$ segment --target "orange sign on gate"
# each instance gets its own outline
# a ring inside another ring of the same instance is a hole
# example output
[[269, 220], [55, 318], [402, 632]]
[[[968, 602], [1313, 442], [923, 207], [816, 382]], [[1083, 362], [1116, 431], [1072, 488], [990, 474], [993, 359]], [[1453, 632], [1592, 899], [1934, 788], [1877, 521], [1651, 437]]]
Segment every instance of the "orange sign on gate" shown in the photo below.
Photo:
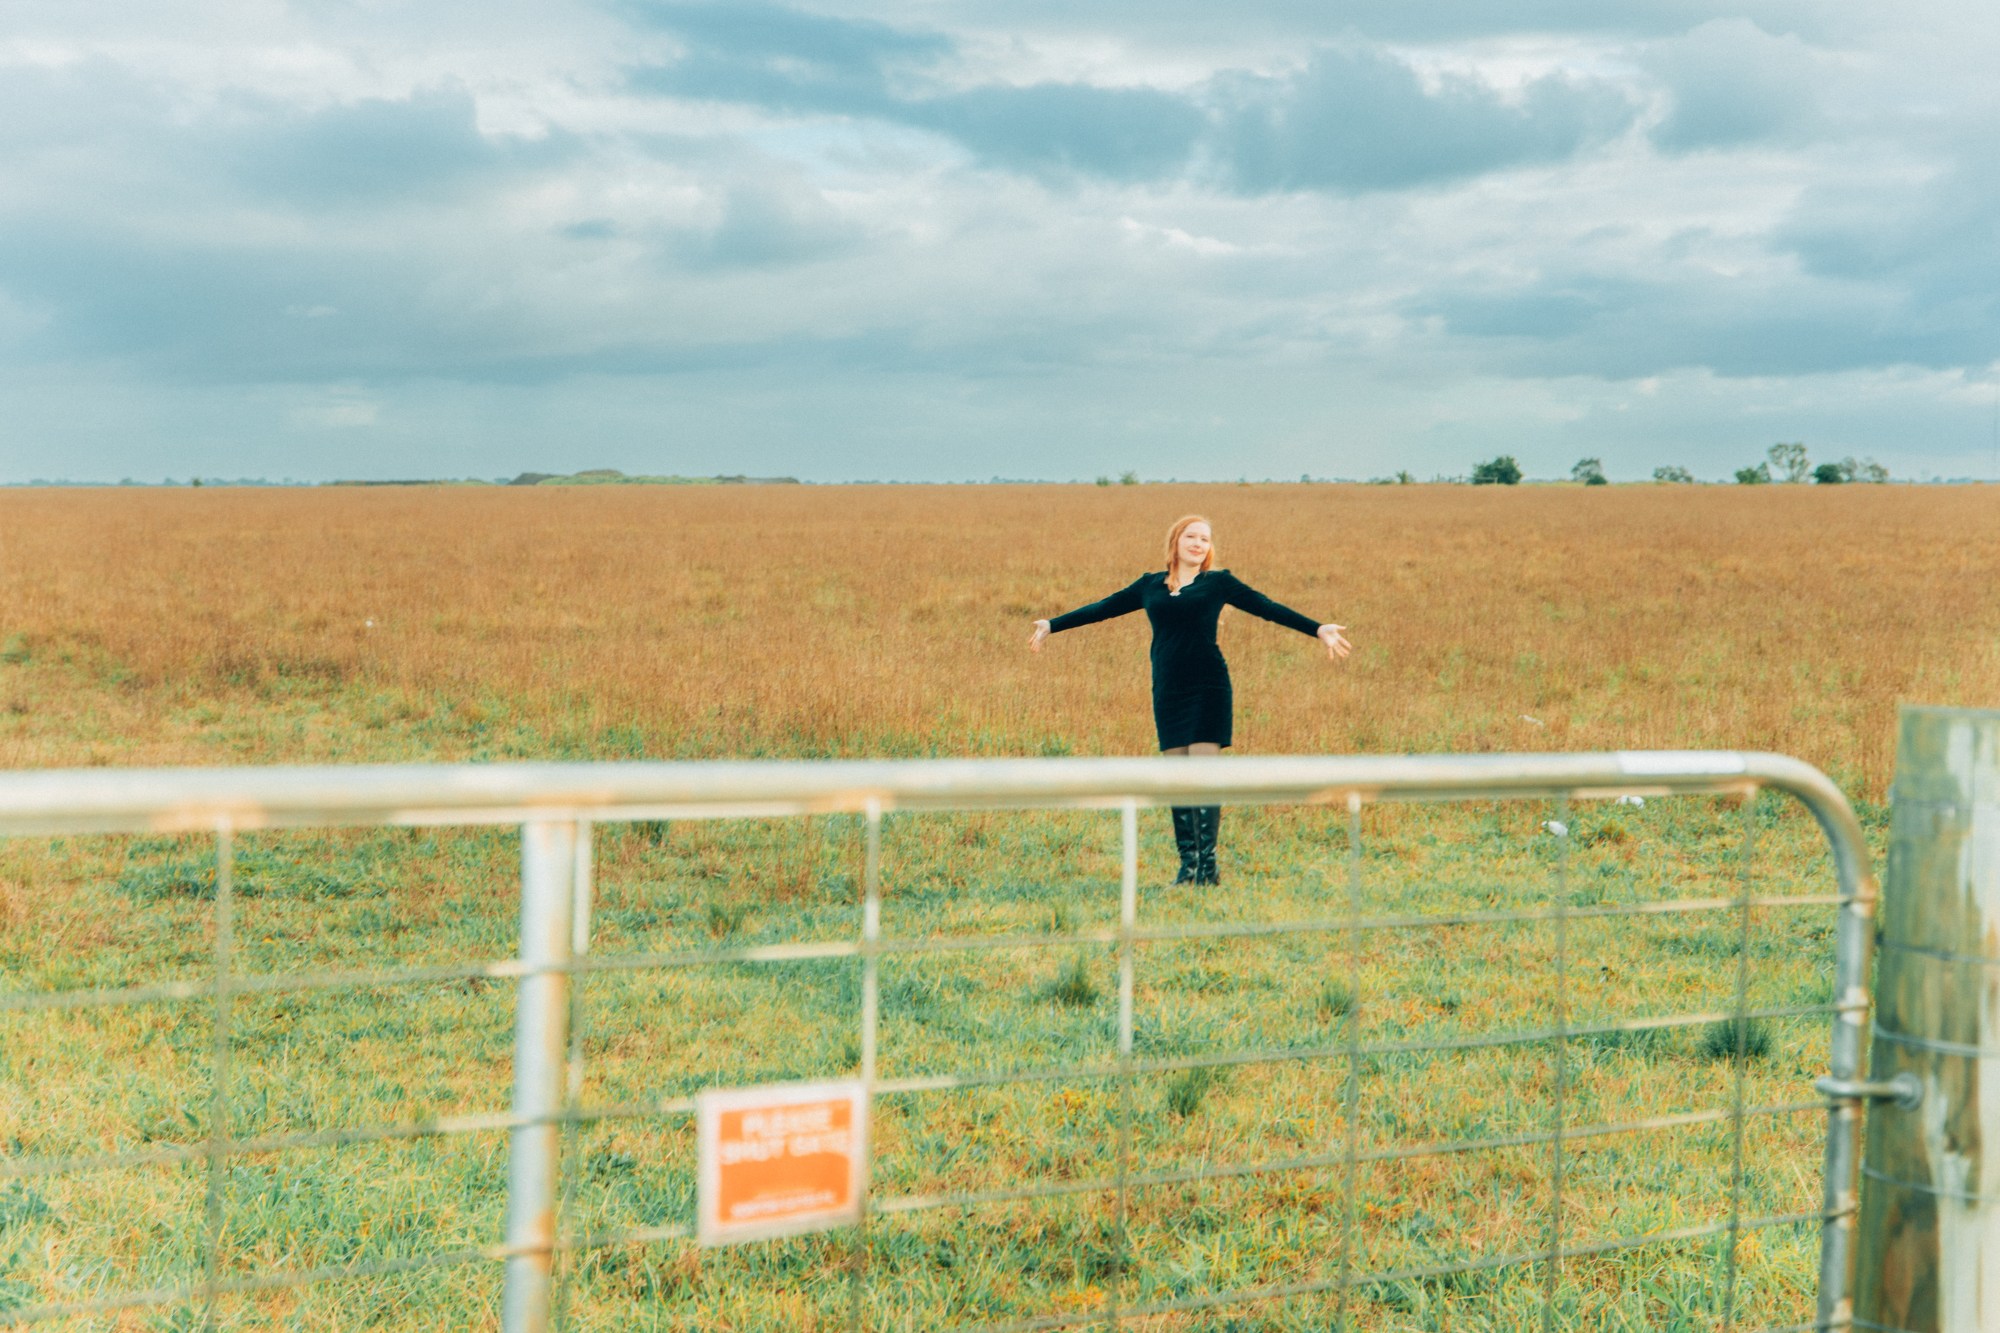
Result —
[[703, 1093], [697, 1099], [700, 1166], [698, 1237], [703, 1244], [720, 1244], [831, 1228], [860, 1219], [864, 1159], [867, 1139], [867, 1100], [864, 1085], [857, 1083], [799, 1084]]

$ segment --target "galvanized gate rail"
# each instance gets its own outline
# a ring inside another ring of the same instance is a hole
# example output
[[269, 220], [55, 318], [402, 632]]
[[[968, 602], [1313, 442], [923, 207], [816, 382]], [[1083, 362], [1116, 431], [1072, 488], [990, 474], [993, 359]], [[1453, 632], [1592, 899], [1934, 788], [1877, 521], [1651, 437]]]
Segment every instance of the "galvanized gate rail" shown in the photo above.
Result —
[[[1362, 1153], [1357, 1146], [1300, 1161], [1131, 1177], [1122, 1152], [1118, 1180], [877, 1202], [887, 1212], [1108, 1188], [1298, 1168], [1548, 1143], [1555, 1155], [1555, 1208], [1545, 1249], [1392, 1273], [1342, 1273], [1331, 1279], [1077, 1316], [1034, 1319], [994, 1328], [1044, 1328], [1349, 1288], [1363, 1284], [1541, 1262], [1551, 1286], [1562, 1259], [1662, 1241], [1727, 1234], [1733, 1304], [1735, 1237], [1756, 1227], [1821, 1221], [1821, 1286], [1812, 1330], [1849, 1325], [1860, 1106], [1881, 1090], [1860, 1081], [1876, 888], [1860, 827], [1846, 799], [1820, 771], [1789, 757], [1761, 753], [1668, 751], [1559, 755], [542, 764], [179, 770], [84, 770], [0, 774], [0, 836], [152, 831], [212, 832], [218, 839], [215, 950], [209, 979], [108, 989], [0, 994], [0, 1011], [63, 1010], [170, 1000], [209, 1000], [215, 1007], [214, 1111], [208, 1141], [80, 1159], [0, 1159], [0, 1182], [113, 1166], [205, 1162], [209, 1173], [204, 1282], [17, 1309], [0, 1316], [18, 1324], [483, 1260], [506, 1263], [502, 1324], [507, 1333], [543, 1333], [551, 1326], [552, 1257], [559, 1251], [688, 1236], [681, 1225], [562, 1239], [557, 1234], [559, 1133], [565, 1124], [690, 1109], [677, 1103], [581, 1108], [579, 1050], [569, 1024], [571, 977], [592, 971], [809, 957], [862, 959], [861, 1072], [872, 1095], [961, 1086], [994, 1078], [876, 1078], [876, 961], [885, 954], [1079, 942], [1116, 944], [1120, 960], [1118, 1061], [1101, 1069], [1071, 1067], [1006, 1076], [1006, 1081], [1157, 1072], [1216, 1063], [1347, 1055], [1350, 1084], [1363, 1054], [1503, 1045], [1716, 1021], [1828, 1013], [1832, 1021], [1823, 1202], [1819, 1211], [1764, 1219], [1741, 1216], [1743, 1122], [1750, 1115], [1798, 1111], [1802, 1105], [1746, 1108], [1740, 1075], [1732, 1108], [1602, 1126], [1565, 1126], [1559, 1100], [1551, 1132]], [[1737, 910], [1746, 939], [1753, 906], [1837, 903], [1834, 1001], [1827, 1005], [1752, 1011], [1746, 1001], [1747, 947], [1740, 947], [1734, 1010], [1572, 1028], [1561, 1005], [1554, 1028], [1448, 1041], [1229, 1054], [1211, 1059], [1135, 1061], [1132, 1049], [1132, 953], [1135, 942], [1264, 934], [1279, 926], [1139, 928], [1136, 917], [1137, 809], [1150, 805], [1267, 802], [1330, 804], [1349, 812], [1351, 857], [1364, 804], [1386, 800], [1750, 794], [1763, 787], [1791, 794], [1813, 814], [1834, 857], [1837, 896], [1753, 899], [1747, 881], [1738, 897], [1631, 906], [1517, 911], [1280, 923], [1284, 929], [1361, 932], [1458, 923], [1554, 921], [1559, 954], [1566, 920], [1645, 913]], [[520, 953], [516, 960], [370, 971], [238, 975], [232, 954], [231, 836], [240, 830], [307, 826], [519, 824], [523, 829]], [[232, 1141], [223, 1109], [232, 997], [262, 993], [474, 977], [518, 980], [513, 1102], [510, 1112]], [[834, 812], [865, 815], [869, 844], [859, 939], [600, 959], [589, 958], [590, 825], [608, 821], [795, 815]], [[506, 1235], [501, 1243], [437, 1255], [228, 1278], [218, 1268], [223, 1172], [233, 1155], [501, 1129], [511, 1131]], [[1116, 808], [1124, 813], [1121, 926], [1054, 937], [891, 941], [880, 935], [879, 827], [886, 811], [1052, 808]], [[1639, 1129], [1731, 1121], [1738, 1157], [1728, 1222], [1566, 1247], [1560, 1221], [1561, 1155], [1565, 1141]]]

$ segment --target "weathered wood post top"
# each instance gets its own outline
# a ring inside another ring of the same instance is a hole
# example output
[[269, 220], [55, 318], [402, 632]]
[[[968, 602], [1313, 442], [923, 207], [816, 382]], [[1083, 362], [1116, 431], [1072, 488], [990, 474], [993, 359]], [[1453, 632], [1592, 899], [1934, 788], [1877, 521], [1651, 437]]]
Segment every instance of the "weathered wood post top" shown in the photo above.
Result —
[[1912, 707], [1902, 710], [1886, 875], [1880, 905], [1871, 1079], [1913, 1075], [1923, 1094], [1913, 1108], [1880, 1101], [1869, 1108], [1857, 1248], [1855, 1328], [2000, 1333], [2000, 711]]

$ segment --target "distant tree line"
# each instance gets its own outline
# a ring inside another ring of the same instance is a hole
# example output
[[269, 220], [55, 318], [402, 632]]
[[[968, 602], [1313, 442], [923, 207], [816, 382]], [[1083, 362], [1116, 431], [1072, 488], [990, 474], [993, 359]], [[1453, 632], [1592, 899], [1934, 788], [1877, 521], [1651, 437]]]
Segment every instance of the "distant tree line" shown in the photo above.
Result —
[[1840, 484], [1852, 482], [1881, 484], [1890, 480], [1888, 469], [1872, 459], [1857, 459], [1851, 456], [1839, 460], [1812, 465], [1806, 446], [1801, 442], [1781, 442], [1770, 446], [1765, 459], [1753, 466], [1736, 469], [1734, 477], [1738, 485], [1777, 484]]
[[[1838, 484], [1851, 482], [1884, 483], [1890, 480], [1889, 470], [1874, 460], [1846, 457], [1836, 462], [1812, 463], [1805, 445], [1800, 442], [1781, 442], [1770, 447], [1766, 458], [1754, 466], [1735, 470], [1734, 481], [1739, 484], [1791, 483]], [[1501, 455], [1474, 465], [1468, 481], [1474, 485], [1518, 485], [1525, 476], [1515, 456]], [[1610, 484], [1601, 457], [1580, 458], [1570, 469], [1570, 480], [1587, 487]], [[1698, 480], [1691, 471], [1681, 465], [1662, 465], [1652, 471], [1653, 482], [1665, 484], [1694, 484]]]

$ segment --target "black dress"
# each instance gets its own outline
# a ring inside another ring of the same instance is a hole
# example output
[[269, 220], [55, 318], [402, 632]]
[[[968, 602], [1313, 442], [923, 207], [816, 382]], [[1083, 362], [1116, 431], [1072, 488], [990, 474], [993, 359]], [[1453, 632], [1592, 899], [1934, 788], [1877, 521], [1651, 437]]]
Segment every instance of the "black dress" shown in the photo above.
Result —
[[1050, 632], [1058, 632], [1145, 610], [1154, 632], [1151, 654], [1155, 723], [1161, 750], [1207, 742], [1226, 747], [1232, 743], [1232, 691], [1227, 666], [1216, 640], [1218, 619], [1225, 604], [1314, 637], [1319, 623], [1270, 599], [1241, 582], [1226, 569], [1203, 572], [1176, 593], [1167, 588], [1165, 571], [1148, 573], [1107, 598], [1050, 619]]

